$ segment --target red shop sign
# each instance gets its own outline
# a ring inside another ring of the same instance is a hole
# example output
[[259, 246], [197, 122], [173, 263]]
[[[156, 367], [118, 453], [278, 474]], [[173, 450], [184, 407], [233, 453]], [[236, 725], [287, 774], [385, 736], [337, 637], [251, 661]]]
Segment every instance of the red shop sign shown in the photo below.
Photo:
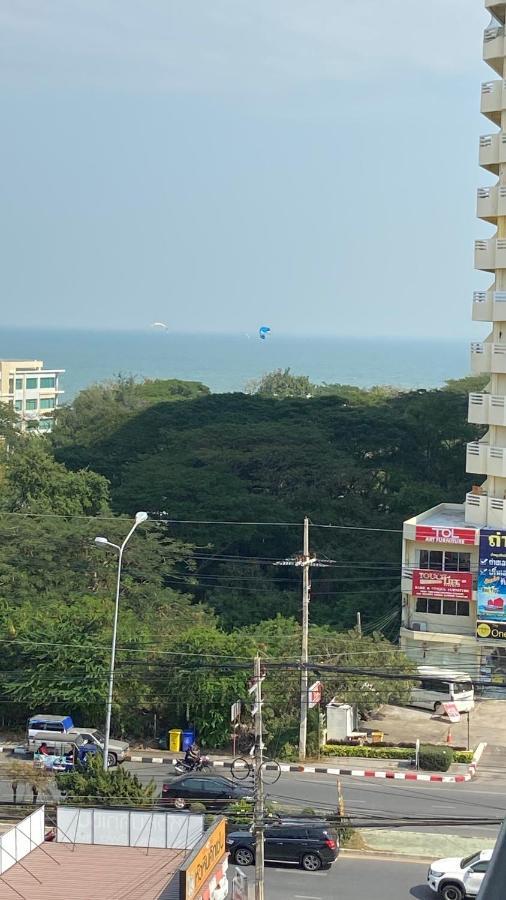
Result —
[[413, 570], [412, 592], [415, 597], [434, 597], [442, 599], [465, 600], [472, 600], [472, 573], [454, 572], [446, 572], [430, 570]]
[[454, 528], [442, 526], [416, 526], [415, 533], [415, 540], [433, 543], [471, 545], [476, 544], [476, 533], [475, 529], [461, 528]]

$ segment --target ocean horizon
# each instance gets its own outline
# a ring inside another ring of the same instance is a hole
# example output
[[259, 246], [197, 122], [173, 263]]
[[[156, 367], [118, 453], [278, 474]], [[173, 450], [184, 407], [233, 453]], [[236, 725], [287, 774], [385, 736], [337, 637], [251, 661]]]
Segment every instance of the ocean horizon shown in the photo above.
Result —
[[306, 375], [315, 383], [344, 383], [358, 386], [389, 385], [403, 389], [440, 387], [448, 379], [463, 377], [469, 373], [469, 343], [464, 340], [344, 337], [271, 335], [263, 342], [255, 334], [179, 334], [162, 331], [94, 331], [88, 330], [3, 328], [0, 339], [0, 358], [40, 358], [48, 368], [63, 368], [62, 386], [65, 392], [63, 402], [68, 402], [81, 390], [91, 384], [113, 378], [119, 374], [138, 378], [173, 378], [203, 382], [214, 392], [243, 391], [248, 382], [278, 368], [290, 368], [293, 373]]

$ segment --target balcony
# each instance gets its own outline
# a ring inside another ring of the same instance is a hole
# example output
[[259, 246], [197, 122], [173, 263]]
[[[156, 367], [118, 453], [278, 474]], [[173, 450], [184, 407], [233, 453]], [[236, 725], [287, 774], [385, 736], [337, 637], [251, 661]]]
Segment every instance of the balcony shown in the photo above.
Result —
[[506, 0], [485, 0], [485, 8], [499, 21], [503, 23], [505, 22], [506, 10]]
[[502, 447], [490, 446], [486, 441], [468, 443], [466, 454], [466, 471], [471, 474], [476, 474], [501, 477], [506, 479], [506, 448]]
[[475, 241], [475, 269], [492, 272], [498, 269], [506, 268], [506, 240], [493, 237], [489, 239]]
[[479, 160], [479, 165], [498, 176], [500, 163], [506, 162], [506, 134], [502, 132], [497, 133], [480, 137]]
[[487, 468], [489, 445], [481, 442], [473, 442], [466, 445], [466, 470], [468, 473], [486, 475], [488, 471]]
[[502, 530], [506, 528], [506, 499], [490, 497], [489, 497], [486, 492], [479, 494], [470, 493], [466, 495], [465, 506], [465, 522], [473, 525], [486, 526], [493, 528], [497, 528]]
[[468, 422], [481, 425], [494, 425], [506, 427], [506, 398], [502, 396], [490, 394], [484, 392], [480, 393], [473, 393], [469, 395], [468, 410]]
[[488, 27], [484, 32], [483, 49], [483, 59], [496, 73], [502, 77], [503, 73], [503, 66], [505, 53], [504, 26]]
[[506, 322], [506, 291], [488, 291], [486, 292], [475, 292], [473, 295], [473, 300], [472, 317], [473, 321], [496, 322]]
[[490, 121], [499, 126], [501, 123], [501, 114], [504, 107], [504, 83], [502, 78], [501, 80], [491, 81], [483, 83], [481, 89], [481, 113], [487, 117]]
[[479, 188], [477, 192], [477, 217], [494, 224], [499, 216], [506, 216], [506, 186], [497, 186], [485, 187]]
[[473, 343], [471, 346], [471, 370], [473, 374], [506, 374], [506, 344], [495, 344], [487, 341], [482, 343]]

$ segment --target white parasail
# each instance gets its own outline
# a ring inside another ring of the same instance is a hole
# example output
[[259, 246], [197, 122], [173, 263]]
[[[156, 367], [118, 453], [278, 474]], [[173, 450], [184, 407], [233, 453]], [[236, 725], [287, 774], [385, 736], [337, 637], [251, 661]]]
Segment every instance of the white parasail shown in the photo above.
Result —
[[156, 321], [151, 324], [151, 328], [159, 328], [166, 331], [168, 330], [168, 325], [164, 324], [166, 323]]

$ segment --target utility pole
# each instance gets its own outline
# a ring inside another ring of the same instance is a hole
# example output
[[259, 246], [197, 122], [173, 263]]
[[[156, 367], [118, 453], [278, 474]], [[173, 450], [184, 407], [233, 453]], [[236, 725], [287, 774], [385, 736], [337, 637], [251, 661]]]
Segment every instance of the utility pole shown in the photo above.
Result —
[[263, 775], [263, 750], [262, 683], [264, 676], [261, 671], [261, 662], [260, 657], [257, 653], [254, 663], [254, 677], [252, 685], [248, 691], [254, 694], [255, 700], [252, 711], [254, 719], [255, 735], [254, 758], [255, 784], [254, 823], [255, 841], [255, 900], [264, 900], [264, 798]]
[[299, 757], [302, 761], [306, 756], [307, 734], [308, 700], [308, 681], [309, 677], [308, 664], [309, 611], [311, 586], [310, 581], [310, 569], [314, 566], [323, 568], [333, 564], [336, 560], [319, 560], [316, 556], [311, 554], [309, 544], [309, 519], [306, 515], [304, 519], [303, 532], [303, 553], [293, 557], [278, 561], [273, 565], [286, 566], [294, 566], [302, 568], [302, 636], [300, 665], [301, 669], [300, 688], [300, 717], [299, 740]]
[[308, 656], [310, 581], [310, 567], [311, 561], [309, 551], [309, 520], [307, 515], [304, 519], [303, 544], [303, 554], [301, 562], [303, 579], [302, 592], [302, 631], [301, 664], [300, 709], [299, 752], [300, 759], [306, 759], [308, 700]]

